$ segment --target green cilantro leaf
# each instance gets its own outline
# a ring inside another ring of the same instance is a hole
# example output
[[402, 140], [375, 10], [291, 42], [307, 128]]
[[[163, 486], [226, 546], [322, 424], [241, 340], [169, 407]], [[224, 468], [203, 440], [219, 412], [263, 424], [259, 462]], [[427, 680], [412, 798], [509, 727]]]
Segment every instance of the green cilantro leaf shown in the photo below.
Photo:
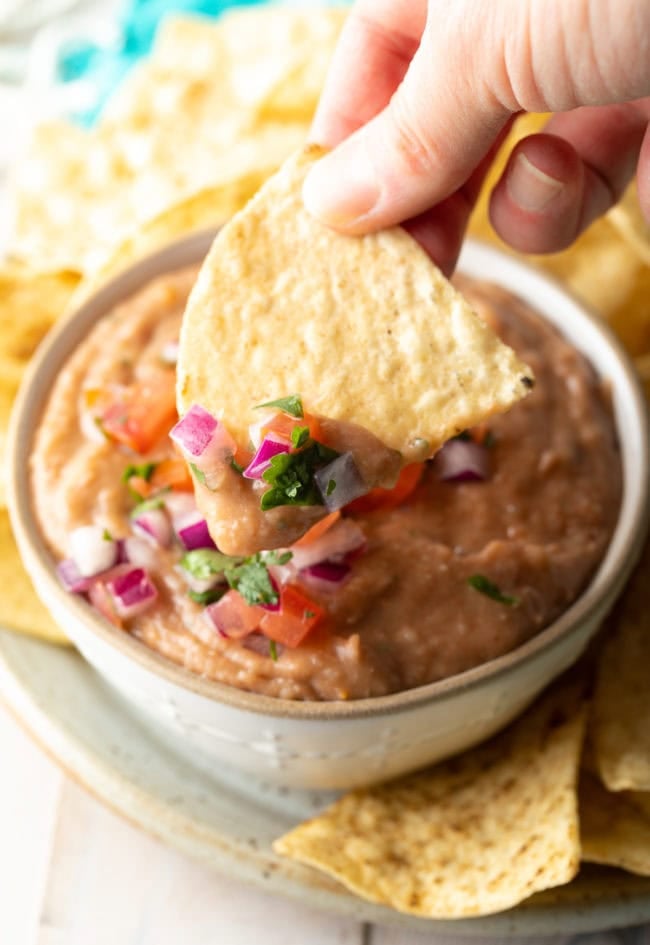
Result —
[[165, 495], [171, 491], [171, 487], [167, 486], [160, 490], [150, 497], [138, 503], [129, 514], [133, 520], [143, 513], [149, 511], [163, 508]]
[[306, 426], [295, 426], [291, 432], [291, 439], [292, 445], [296, 448], [300, 448], [307, 445], [307, 441], [309, 440], [309, 428]]
[[269, 655], [271, 659], [275, 662], [278, 658], [277, 646], [275, 640], [269, 640]]
[[104, 528], [102, 536], [103, 540], [107, 541], [111, 541], [113, 540], [112, 536], [110, 532], [107, 528]]
[[502, 593], [499, 587], [482, 574], [476, 574], [468, 577], [467, 582], [471, 587], [495, 601], [510, 606], [515, 606], [519, 603], [519, 599], [513, 596], [509, 596]]
[[302, 452], [277, 454], [271, 458], [269, 467], [263, 474], [263, 479], [273, 486], [263, 494], [261, 500], [261, 507], [264, 511], [280, 506], [302, 506], [323, 505], [323, 499], [314, 482], [314, 471], [335, 459], [339, 455], [336, 451], [313, 440]]
[[336, 488], [336, 482], [334, 479], [330, 479], [327, 484], [326, 491], [326, 496], [330, 496]]
[[301, 397], [297, 394], [289, 396], [257, 405], [254, 409], [259, 409], [267, 407], [276, 407], [293, 417], [300, 418], [304, 417], [304, 412]]
[[226, 569], [225, 576], [231, 588], [239, 592], [248, 605], [273, 604], [278, 603], [278, 594], [273, 584], [266, 563], [274, 563], [269, 557], [265, 558], [259, 553], [248, 558], [239, 561]]
[[152, 475], [156, 468], [157, 464], [152, 462], [149, 462], [141, 464], [129, 464], [125, 469], [120, 480], [126, 484], [130, 478], [134, 477], [143, 478], [146, 482], [150, 480]]
[[225, 587], [222, 585], [202, 592], [197, 592], [192, 590], [188, 590], [188, 597], [196, 603], [200, 605], [206, 606], [216, 602], [225, 594]]
[[230, 465], [233, 470], [240, 475], [242, 475], [244, 470], [244, 466], [236, 462], [233, 457], [230, 461]]
[[190, 462], [189, 466], [197, 481], [203, 485], [206, 485], [206, 477], [205, 473], [196, 466], [196, 464]]
[[205, 580], [225, 574], [226, 570], [230, 568], [240, 560], [223, 554], [213, 549], [196, 549], [186, 552], [180, 562], [180, 566], [192, 576], [198, 580]]

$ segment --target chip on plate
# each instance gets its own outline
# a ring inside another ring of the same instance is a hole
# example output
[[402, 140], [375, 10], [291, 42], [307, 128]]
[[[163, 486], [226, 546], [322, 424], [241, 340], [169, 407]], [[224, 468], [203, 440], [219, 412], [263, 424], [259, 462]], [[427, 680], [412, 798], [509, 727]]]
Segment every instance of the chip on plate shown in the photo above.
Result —
[[512, 907], [535, 892], [566, 883], [577, 873], [580, 858], [576, 784], [584, 727], [584, 711], [579, 686], [571, 682], [549, 692], [518, 721], [489, 742], [458, 757], [411, 776], [381, 786], [348, 793], [319, 816], [298, 826], [273, 844], [276, 852], [323, 870], [362, 897], [413, 914], [431, 918], [454, 918], [489, 914]]
[[444, 441], [495, 412], [505, 410], [530, 390], [530, 370], [501, 342], [444, 277], [418, 244], [400, 227], [361, 237], [344, 236], [316, 222], [302, 206], [302, 184], [311, 165], [323, 152], [312, 145], [293, 156], [240, 213], [218, 234], [191, 294], [182, 326], [178, 374], [178, 403], [182, 415], [196, 402], [222, 420], [239, 443], [246, 444], [256, 405], [299, 392], [308, 411], [336, 420], [353, 422], [369, 430], [388, 447], [400, 451], [407, 461], [429, 455]]
[[583, 771], [580, 778], [579, 795], [580, 830], [583, 861], [618, 867], [641, 875], [650, 876], [650, 793], [637, 791], [609, 792], [595, 776]]
[[612, 791], [650, 791], [650, 686], [648, 680], [648, 669], [650, 662], [650, 540], [647, 540], [641, 559], [631, 580], [608, 621], [609, 632], [601, 652], [597, 676], [592, 717], [592, 734], [598, 771], [605, 785]]

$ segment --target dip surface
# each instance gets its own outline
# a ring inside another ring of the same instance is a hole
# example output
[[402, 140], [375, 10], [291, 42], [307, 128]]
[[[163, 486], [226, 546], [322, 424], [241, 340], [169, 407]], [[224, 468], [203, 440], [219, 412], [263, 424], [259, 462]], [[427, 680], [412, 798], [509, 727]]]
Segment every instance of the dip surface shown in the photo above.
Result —
[[[551, 623], [585, 588], [603, 555], [617, 519], [621, 493], [621, 470], [613, 419], [606, 394], [589, 364], [550, 326], [502, 289], [459, 281], [465, 294], [477, 310], [536, 373], [536, 389], [508, 413], [490, 420], [489, 475], [485, 481], [441, 482], [434, 462], [428, 463], [417, 490], [399, 508], [353, 516], [368, 538], [365, 551], [353, 562], [349, 579], [329, 592], [308, 591], [327, 611], [327, 617], [298, 648], [279, 648], [276, 660], [256, 639], [222, 639], [204, 618], [203, 608], [188, 597], [186, 581], [178, 569], [182, 548], [155, 549], [149, 571], [160, 593], [153, 607], [128, 622], [126, 630], [157, 652], [198, 674], [251, 691], [282, 698], [326, 700], [379, 696], [454, 675], [510, 651]], [[130, 513], [134, 504], [121, 477], [128, 464], [174, 456], [166, 436], [143, 457], [88, 429], [87, 391], [104, 390], [160, 368], [160, 351], [178, 336], [182, 312], [196, 270], [186, 270], [160, 278], [100, 322], [66, 364], [55, 385], [36, 437], [31, 468], [34, 502], [44, 536], [58, 559], [68, 555], [70, 531], [82, 525], [98, 524], [117, 539], [130, 534]], [[467, 583], [475, 575], [483, 575], [518, 602], [513, 606], [494, 600]]]

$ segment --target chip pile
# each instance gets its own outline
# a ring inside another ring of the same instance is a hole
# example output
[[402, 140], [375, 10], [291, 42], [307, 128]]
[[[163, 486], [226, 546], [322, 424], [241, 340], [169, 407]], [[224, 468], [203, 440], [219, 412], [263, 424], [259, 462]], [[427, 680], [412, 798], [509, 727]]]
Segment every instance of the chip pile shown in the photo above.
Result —
[[[0, 452], [4, 450], [9, 408], [25, 366], [38, 340], [70, 303], [134, 261], [182, 235], [227, 221], [304, 140], [344, 14], [341, 10], [260, 9], [232, 12], [216, 23], [175, 16], [162, 27], [151, 55], [117, 92], [97, 128], [85, 132], [61, 120], [37, 128], [28, 152], [16, 166], [11, 184], [16, 220], [7, 259], [0, 270]], [[582, 859], [650, 876], [650, 706], [647, 670], [650, 654], [649, 544], [636, 574], [607, 627], [592, 699], [574, 679], [561, 681], [506, 732], [460, 758], [390, 784], [349, 794], [322, 815], [277, 840], [277, 851], [322, 868], [362, 896], [420, 915], [443, 917], [484, 914], [513, 906], [535, 891], [569, 881]], [[535, 261], [556, 275], [608, 320], [635, 359], [650, 391], [650, 236], [631, 186], [620, 206], [592, 226], [568, 251]], [[18, 561], [0, 488], [0, 576], [4, 576], [3, 623], [53, 640], [63, 637], [35, 599]], [[472, 232], [498, 243], [487, 221], [487, 194], [515, 139], [543, 127], [544, 116], [526, 116], [517, 123], [487, 183], [473, 219]], [[578, 773], [586, 713], [588, 746]]]

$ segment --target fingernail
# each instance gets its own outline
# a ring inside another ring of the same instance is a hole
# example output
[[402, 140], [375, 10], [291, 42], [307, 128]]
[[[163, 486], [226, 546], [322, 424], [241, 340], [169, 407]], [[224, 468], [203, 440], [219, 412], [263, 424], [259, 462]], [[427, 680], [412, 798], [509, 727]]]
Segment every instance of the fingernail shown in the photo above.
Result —
[[348, 149], [344, 144], [316, 163], [309, 173], [303, 185], [303, 201], [308, 212], [327, 225], [335, 227], [345, 227], [368, 215], [378, 202], [380, 191], [372, 164], [367, 159], [358, 145]]
[[560, 193], [565, 186], [562, 182], [550, 176], [531, 163], [524, 154], [520, 153], [515, 159], [507, 177], [507, 189], [513, 201], [525, 211], [537, 213], [542, 212]]

